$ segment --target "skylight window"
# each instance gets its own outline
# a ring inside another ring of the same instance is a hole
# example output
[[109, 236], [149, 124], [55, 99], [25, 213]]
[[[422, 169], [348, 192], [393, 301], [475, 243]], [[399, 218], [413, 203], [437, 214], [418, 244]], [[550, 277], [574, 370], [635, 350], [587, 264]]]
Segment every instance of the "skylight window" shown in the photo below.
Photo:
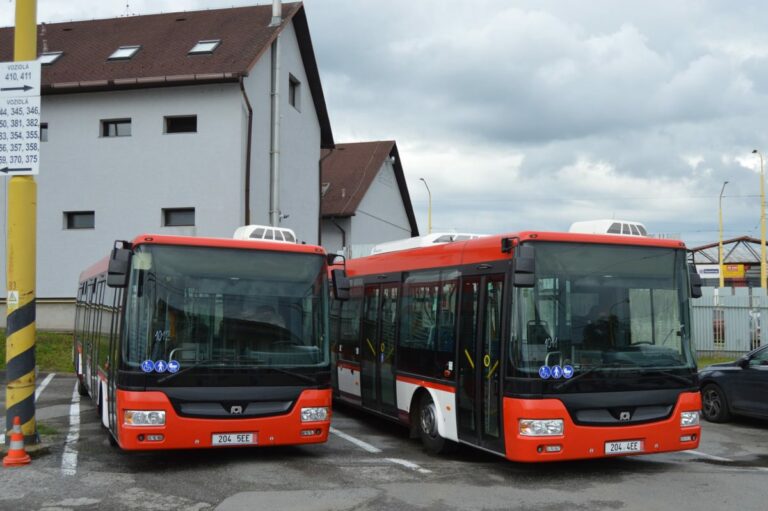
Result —
[[142, 46], [121, 46], [112, 54], [108, 58], [108, 60], [127, 60], [132, 58], [141, 47]]
[[218, 39], [216, 40], [201, 40], [189, 51], [188, 55], [199, 54], [208, 54], [212, 53], [219, 45], [222, 40]]
[[52, 64], [56, 61], [62, 56], [63, 52], [61, 50], [56, 52], [46, 52], [41, 54], [38, 59], [42, 65], [48, 65]]

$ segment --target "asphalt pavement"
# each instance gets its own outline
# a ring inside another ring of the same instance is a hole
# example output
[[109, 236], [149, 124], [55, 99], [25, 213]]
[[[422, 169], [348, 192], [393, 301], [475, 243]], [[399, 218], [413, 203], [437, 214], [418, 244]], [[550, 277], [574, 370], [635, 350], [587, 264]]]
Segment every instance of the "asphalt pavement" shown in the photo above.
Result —
[[[733, 507], [742, 510], [764, 510], [768, 471], [768, 422], [741, 420], [726, 425], [705, 423], [698, 451], [550, 464], [519, 464], [465, 446], [452, 456], [429, 456], [402, 426], [341, 406], [334, 410], [332, 435], [326, 444], [297, 447], [243, 448], [151, 453], [124, 453], [110, 446], [91, 401], [77, 401], [74, 376], [56, 374], [48, 382], [38, 398], [37, 417], [45, 433], [43, 445], [32, 452], [33, 462], [25, 467], [0, 469], [0, 509], [83, 510], [99, 509], [122, 510], [361, 510], [394, 509], [400, 510], [517, 509], [550, 511], [599, 510], [706, 510]], [[4, 415], [4, 396], [0, 413]]]

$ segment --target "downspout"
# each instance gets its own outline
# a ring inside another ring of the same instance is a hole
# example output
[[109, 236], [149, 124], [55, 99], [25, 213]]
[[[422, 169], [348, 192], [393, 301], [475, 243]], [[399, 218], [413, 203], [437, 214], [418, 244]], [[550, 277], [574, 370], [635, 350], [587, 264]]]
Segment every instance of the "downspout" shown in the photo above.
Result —
[[342, 241], [342, 248], [343, 254], [346, 259], [348, 252], [347, 253], [346, 241], [346, 233], [344, 229], [337, 223], [335, 217], [331, 217], [330, 219], [333, 224], [341, 231]]
[[250, 192], [251, 170], [252, 133], [253, 125], [253, 110], [246, 91], [244, 87], [244, 80], [242, 76], [239, 78], [240, 89], [248, 111], [248, 121], [245, 166], [245, 198], [244, 225], [250, 225]]
[[[279, 75], [280, 71], [279, 64], [279, 33], [271, 45], [271, 124], [270, 139], [271, 143], [270, 154], [270, 181], [269, 218], [271, 226], [278, 226], [280, 221], [279, 196], [279, 140], [280, 128], [279, 95]], [[277, 26], [282, 22], [281, 13], [281, 0], [274, 0], [271, 27]]]

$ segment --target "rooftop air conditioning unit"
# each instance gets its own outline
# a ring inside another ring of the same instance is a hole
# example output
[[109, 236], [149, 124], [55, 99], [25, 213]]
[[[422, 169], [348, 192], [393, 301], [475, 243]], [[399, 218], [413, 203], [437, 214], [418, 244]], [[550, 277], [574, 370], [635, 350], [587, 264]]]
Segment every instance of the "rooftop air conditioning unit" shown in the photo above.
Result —
[[249, 240], [270, 241], [286, 243], [297, 243], [297, 239], [293, 230], [286, 228], [258, 225], [248, 225], [237, 228], [232, 238], [240, 240]]
[[646, 228], [642, 223], [636, 221], [632, 221], [612, 219], [597, 220], [574, 222], [570, 227], [568, 232], [573, 233], [596, 234], [604, 234], [647, 237], [648, 235]]

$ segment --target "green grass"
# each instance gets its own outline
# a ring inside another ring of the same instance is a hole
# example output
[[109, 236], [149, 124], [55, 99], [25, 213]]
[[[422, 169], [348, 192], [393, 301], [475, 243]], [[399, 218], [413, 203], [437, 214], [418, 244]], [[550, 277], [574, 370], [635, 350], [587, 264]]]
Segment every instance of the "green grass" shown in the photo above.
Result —
[[[37, 367], [39, 371], [48, 372], [73, 372], [72, 361], [72, 333], [48, 332], [37, 331], [37, 335], [35, 351]], [[0, 329], [0, 370], [4, 370], [6, 365], [6, 344], [5, 329]]]
[[699, 369], [703, 368], [716, 363], [729, 362], [733, 361], [735, 358], [723, 357], [699, 357], [697, 360], [697, 365]]
[[50, 436], [58, 434], [59, 432], [57, 429], [44, 423], [38, 421], [36, 424], [37, 433], [42, 436]]

